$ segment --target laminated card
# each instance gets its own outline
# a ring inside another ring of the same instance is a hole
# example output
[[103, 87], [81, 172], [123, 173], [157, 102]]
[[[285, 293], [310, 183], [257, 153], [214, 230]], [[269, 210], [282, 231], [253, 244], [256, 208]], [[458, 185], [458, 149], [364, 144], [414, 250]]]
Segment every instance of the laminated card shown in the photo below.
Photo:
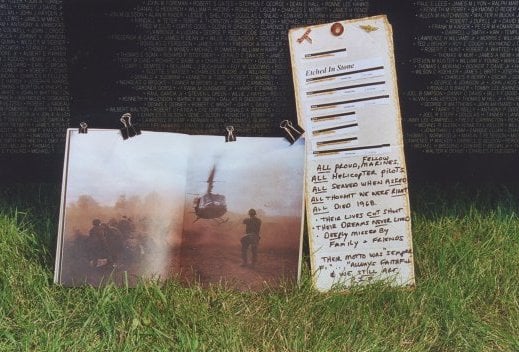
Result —
[[402, 138], [401, 120], [393, 52], [392, 29], [384, 15], [357, 20], [351, 20], [292, 29], [289, 33], [291, 59], [299, 122], [307, 132], [306, 157], [306, 203], [309, 231], [311, 263], [315, 287], [323, 291], [336, 287], [342, 288], [383, 280], [395, 285], [414, 286], [414, 272], [408, 188]]

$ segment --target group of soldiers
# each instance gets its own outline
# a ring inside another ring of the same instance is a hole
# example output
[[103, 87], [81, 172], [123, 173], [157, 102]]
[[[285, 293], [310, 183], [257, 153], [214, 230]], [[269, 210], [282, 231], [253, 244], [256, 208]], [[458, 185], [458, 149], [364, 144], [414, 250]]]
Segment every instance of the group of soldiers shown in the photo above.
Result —
[[[142, 231], [147, 227], [145, 223], [139, 223], [139, 231], [132, 219], [124, 215], [119, 221], [112, 217], [108, 222], [104, 223], [99, 219], [93, 219], [91, 228], [86, 239], [86, 246], [89, 265], [94, 268], [112, 267], [116, 267], [129, 264], [144, 256], [146, 247], [144, 241], [145, 236]], [[242, 222], [246, 226], [245, 234], [241, 239], [241, 248], [242, 266], [249, 266], [248, 253], [250, 247], [251, 257], [250, 266], [254, 267], [257, 262], [258, 246], [260, 238], [259, 234], [261, 225], [261, 220], [256, 217], [256, 210], [250, 209], [248, 213], [249, 217]]]
[[115, 218], [111, 218], [108, 222], [104, 223], [99, 219], [92, 220], [92, 227], [89, 232], [87, 240], [87, 253], [90, 266], [96, 268], [104, 267], [108, 265], [115, 267], [123, 264], [127, 264], [135, 260], [144, 255], [144, 246], [142, 242], [140, 234], [136, 231], [136, 227], [132, 219], [126, 216], [123, 216], [118, 222]]

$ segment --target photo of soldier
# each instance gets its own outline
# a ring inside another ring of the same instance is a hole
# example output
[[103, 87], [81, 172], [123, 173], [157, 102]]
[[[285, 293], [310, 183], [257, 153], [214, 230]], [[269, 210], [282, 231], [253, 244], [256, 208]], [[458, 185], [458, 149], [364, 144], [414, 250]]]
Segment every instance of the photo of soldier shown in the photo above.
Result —
[[94, 219], [92, 222], [92, 227], [89, 232], [88, 243], [88, 255], [89, 263], [91, 267], [97, 267], [102, 266], [102, 261], [107, 259], [107, 254], [106, 228], [102, 224], [100, 219]]
[[248, 249], [250, 246], [252, 255], [251, 262], [251, 267], [255, 267], [257, 262], [258, 246], [260, 238], [259, 234], [261, 225], [261, 220], [256, 217], [256, 210], [251, 208], [248, 212], [249, 218], [244, 219], [242, 223], [246, 225], [245, 234], [241, 239], [241, 250], [242, 262], [241, 266], [244, 267], [248, 265]]
[[132, 220], [126, 216], [122, 216], [122, 219], [118, 222], [118, 227], [122, 234], [127, 238], [131, 236], [134, 232], [135, 231], [135, 227]]
[[303, 181], [304, 143], [300, 141], [291, 145], [282, 139], [270, 139], [242, 138], [231, 144], [222, 143], [219, 137], [194, 136], [191, 146], [192, 152], [197, 157], [191, 159], [187, 171], [186, 194], [182, 227], [182, 238], [178, 257], [180, 277], [185, 283], [200, 283], [204, 285], [221, 284], [240, 290], [258, 290], [267, 286], [296, 281], [298, 276], [302, 223]]
[[119, 261], [122, 253], [124, 241], [122, 234], [117, 225], [116, 219], [112, 218], [106, 224], [102, 224], [105, 228], [105, 232], [109, 263], [113, 265], [114, 267], [120, 264]]
[[[145, 228], [138, 232], [131, 218], [123, 216], [118, 222], [113, 216], [106, 224], [97, 218], [92, 221], [92, 226], [88, 233], [87, 241], [87, 256], [90, 267], [95, 268], [104, 268], [109, 266], [113, 268], [123, 268], [128, 267], [137, 262], [145, 253], [145, 245], [146, 237], [144, 233]], [[81, 234], [75, 234], [78, 241], [82, 238]], [[139, 225], [144, 224], [144, 222], [140, 222]]]

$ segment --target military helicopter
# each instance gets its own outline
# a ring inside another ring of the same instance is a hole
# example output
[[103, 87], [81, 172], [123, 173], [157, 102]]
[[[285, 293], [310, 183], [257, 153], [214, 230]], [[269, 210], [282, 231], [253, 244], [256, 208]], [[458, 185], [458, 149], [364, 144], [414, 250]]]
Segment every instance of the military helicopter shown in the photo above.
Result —
[[197, 217], [194, 221], [195, 222], [200, 219], [213, 219], [219, 224], [227, 222], [229, 218], [221, 218], [227, 211], [226, 200], [224, 195], [216, 194], [212, 193], [214, 182], [214, 178], [216, 170], [216, 166], [214, 165], [209, 174], [209, 176], [206, 182], [208, 183], [207, 191], [204, 195], [195, 197], [193, 201], [194, 210]]

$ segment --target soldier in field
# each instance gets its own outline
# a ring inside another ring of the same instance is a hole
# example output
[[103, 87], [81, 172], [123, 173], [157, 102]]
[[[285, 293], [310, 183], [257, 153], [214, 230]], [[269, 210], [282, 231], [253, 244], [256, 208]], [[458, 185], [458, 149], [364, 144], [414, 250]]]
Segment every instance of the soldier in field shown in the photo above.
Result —
[[105, 238], [107, 247], [108, 257], [109, 261], [114, 267], [118, 265], [123, 248], [124, 248], [123, 237], [117, 225], [117, 221], [113, 218], [106, 224], [100, 225], [103, 226], [105, 231]]
[[100, 264], [99, 259], [107, 259], [107, 256], [106, 230], [99, 219], [94, 219], [92, 222], [92, 227], [89, 232], [88, 243], [89, 260], [90, 266], [94, 267], [98, 267]]
[[250, 209], [248, 212], [249, 218], [244, 219], [243, 223], [246, 226], [245, 231], [245, 235], [241, 239], [241, 246], [242, 266], [248, 266], [248, 252], [249, 246], [251, 249], [251, 266], [254, 267], [257, 262], [257, 258], [258, 244], [260, 239], [259, 232], [260, 234], [261, 220], [256, 217], [256, 213], [255, 209]]

